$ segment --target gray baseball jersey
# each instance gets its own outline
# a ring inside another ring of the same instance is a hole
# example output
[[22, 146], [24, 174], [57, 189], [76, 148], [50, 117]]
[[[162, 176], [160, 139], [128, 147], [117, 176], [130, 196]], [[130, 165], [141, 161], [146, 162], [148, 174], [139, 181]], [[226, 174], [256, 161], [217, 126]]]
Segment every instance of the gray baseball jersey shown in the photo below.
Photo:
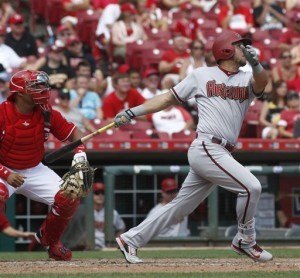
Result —
[[248, 108], [254, 97], [250, 83], [253, 73], [240, 71], [234, 74], [230, 74], [223, 71], [217, 67], [202, 67], [195, 70], [181, 82], [171, 89], [175, 97], [181, 102], [183, 102], [195, 97], [198, 109], [199, 119], [197, 128], [197, 132], [212, 134], [225, 139], [234, 144], [238, 137], [244, 117]]
[[160, 231], [176, 222], [192, 212], [214, 189], [217, 185], [237, 194], [236, 210], [238, 225], [238, 232], [234, 239], [235, 243], [251, 246], [255, 245], [255, 223], [254, 218], [261, 191], [261, 184], [250, 171], [233, 158], [227, 145], [228, 142], [235, 143], [248, 107], [254, 97], [251, 86], [252, 72], [226, 73], [218, 67], [198, 68], [181, 82], [171, 89], [174, 96], [181, 102], [195, 97], [198, 105], [199, 121], [197, 128], [197, 137], [192, 143], [188, 151], [188, 158], [190, 166], [190, 170], [177, 196], [169, 203], [159, 209], [136, 227], [121, 235], [122, 239], [129, 245], [135, 248], [142, 247], [152, 238], [158, 235]]

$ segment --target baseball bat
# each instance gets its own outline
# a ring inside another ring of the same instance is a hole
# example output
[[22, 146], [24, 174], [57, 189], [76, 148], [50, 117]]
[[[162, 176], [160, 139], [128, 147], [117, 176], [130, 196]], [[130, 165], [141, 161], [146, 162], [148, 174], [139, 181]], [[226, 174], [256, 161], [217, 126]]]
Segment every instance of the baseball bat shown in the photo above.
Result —
[[115, 126], [115, 123], [113, 122], [109, 124], [85, 136], [77, 140], [66, 145], [61, 148], [50, 153], [45, 156], [45, 160], [47, 163], [51, 163], [55, 161], [65, 155], [69, 152], [73, 150], [80, 145], [84, 143], [90, 139], [103, 132]]

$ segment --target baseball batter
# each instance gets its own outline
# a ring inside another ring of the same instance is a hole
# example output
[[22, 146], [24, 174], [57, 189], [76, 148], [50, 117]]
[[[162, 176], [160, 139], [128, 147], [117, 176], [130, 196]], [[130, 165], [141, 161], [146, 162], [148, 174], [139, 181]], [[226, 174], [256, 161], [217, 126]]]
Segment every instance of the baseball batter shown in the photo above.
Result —
[[[176, 222], [192, 212], [214, 189], [218, 185], [237, 194], [237, 201], [236, 210], [238, 225], [238, 231], [232, 242], [231, 248], [241, 255], [246, 255], [256, 261], [268, 261], [272, 259], [272, 255], [256, 243], [255, 222], [254, 218], [261, 191], [261, 185], [255, 176], [232, 157], [231, 153], [234, 149], [245, 114], [254, 97], [261, 96], [268, 81], [267, 74], [259, 62], [255, 51], [252, 47], [250, 40], [241, 38], [239, 34], [232, 31], [224, 31], [215, 41], [213, 45], [213, 53], [218, 65], [213, 67], [203, 67], [195, 70], [177, 85], [164, 94], [157, 96], [141, 105], [118, 113], [115, 118], [116, 125], [120, 126], [129, 122], [134, 117], [156, 112], [176, 103], [182, 103], [194, 97], [198, 107], [199, 119], [197, 129], [197, 137], [192, 143], [188, 151], [188, 158], [190, 166], [189, 172], [176, 198], [138, 225], [116, 239], [118, 245], [128, 263], [141, 263], [142, 261], [137, 255], [137, 249], [143, 246], [163, 229]], [[240, 71], [239, 67], [245, 66], [247, 60], [251, 66], [254, 73]]]
[[[33, 200], [52, 206], [49, 213], [35, 237], [38, 242], [47, 249], [50, 258], [57, 260], [70, 260], [72, 256], [72, 252], [64, 247], [60, 242], [60, 238], [76, 210], [79, 203], [79, 199], [72, 199], [65, 196], [60, 189], [61, 178], [56, 173], [41, 162], [44, 155], [44, 143], [48, 138], [50, 132], [57, 138], [62, 141], [68, 140], [72, 141], [80, 139], [83, 134], [74, 124], [66, 121], [59, 112], [53, 110], [48, 104], [50, 94], [49, 77], [45, 72], [39, 71], [35, 71], [23, 70], [16, 73], [12, 76], [9, 86], [11, 93], [7, 100], [0, 105], [0, 189], [0, 206], [1, 208], [9, 196], [14, 193], [23, 195]], [[77, 150], [74, 158], [74, 162], [87, 158], [84, 150], [84, 146], [81, 145]], [[8, 190], [9, 194], [6, 194], [4, 187]]]

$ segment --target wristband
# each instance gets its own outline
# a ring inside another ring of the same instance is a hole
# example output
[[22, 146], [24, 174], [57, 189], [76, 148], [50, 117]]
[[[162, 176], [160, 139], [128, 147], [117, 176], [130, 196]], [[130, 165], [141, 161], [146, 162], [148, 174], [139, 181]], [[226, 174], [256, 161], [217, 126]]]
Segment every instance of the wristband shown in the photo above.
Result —
[[258, 62], [257, 64], [252, 66], [253, 72], [253, 73], [257, 74], [261, 73], [264, 69], [262, 65]]
[[75, 149], [74, 150], [75, 155], [77, 153], [79, 153], [86, 152], [86, 148], [85, 145], [82, 144], [79, 146]]
[[0, 178], [4, 179], [6, 182], [8, 177], [11, 173], [7, 168], [0, 164]]

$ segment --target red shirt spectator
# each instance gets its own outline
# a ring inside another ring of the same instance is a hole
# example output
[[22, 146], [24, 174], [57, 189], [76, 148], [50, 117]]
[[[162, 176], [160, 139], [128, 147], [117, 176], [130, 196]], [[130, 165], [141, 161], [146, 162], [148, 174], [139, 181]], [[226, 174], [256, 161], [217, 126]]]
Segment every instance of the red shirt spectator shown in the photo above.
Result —
[[117, 4], [120, 2], [117, 0], [91, 0], [91, 4], [95, 10], [99, 9], [102, 10], [107, 6], [110, 4]]
[[220, 27], [237, 31], [241, 31], [247, 29], [254, 26], [254, 21], [252, 13], [250, 8], [242, 5], [240, 5], [241, 0], [231, 0], [231, 4], [227, 6], [222, 6], [221, 9], [218, 19], [218, 23]]
[[113, 82], [115, 89], [115, 91], [111, 93], [103, 99], [103, 106], [102, 106], [104, 118], [109, 119], [113, 119], [117, 113], [125, 109], [139, 105], [144, 103], [145, 99], [136, 89], [131, 88], [129, 77], [127, 73], [117, 73], [113, 78]]
[[65, 11], [66, 15], [68, 15], [76, 17], [78, 12], [86, 10], [90, 8], [90, 0], [61, 0], [61, 2]]

